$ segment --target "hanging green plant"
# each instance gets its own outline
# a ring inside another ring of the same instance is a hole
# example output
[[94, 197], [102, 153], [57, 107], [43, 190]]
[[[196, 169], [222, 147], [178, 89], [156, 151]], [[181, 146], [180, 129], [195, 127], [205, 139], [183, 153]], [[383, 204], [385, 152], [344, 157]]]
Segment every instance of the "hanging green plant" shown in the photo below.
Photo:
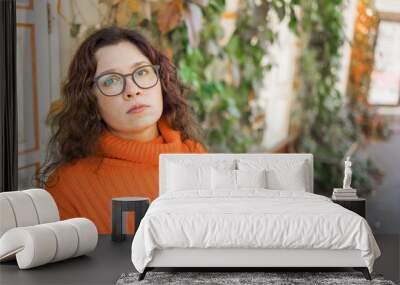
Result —
[[[299, 89], [297, 95], [297, 105], [293, 117], [293, 126], [300, 134], [292, 149], [296, 152], [309, 152], [314, 154], [315, 188], [317, 193], [330, 195], [333, 188], [342, 186], [343, 172], [343, 160], [357, 145], [361, 150], [367, 142], [363, 132], [356, 121], [352, 119], [352, 115], [361, 112], [359, 105], [346, 106], [346, 97], [338, 91], [336, 84], [338, 77], [341, 56], [340, 49], [344, 44], [343, 0], [323, 1], [302, 0], [303, 17], [296, 28], [302, 39], [302, 54], [300, 58], [298, 74]], [[357, 188], [361, 195], [368, 193], [371, 189], [375, 179], [383, 176], [369, 158], [355, 156], [351, 157], [353, 161], [353, 174], [352, 187]], [[362, 112], [371, 112], [371, 110], [362, 110]]]

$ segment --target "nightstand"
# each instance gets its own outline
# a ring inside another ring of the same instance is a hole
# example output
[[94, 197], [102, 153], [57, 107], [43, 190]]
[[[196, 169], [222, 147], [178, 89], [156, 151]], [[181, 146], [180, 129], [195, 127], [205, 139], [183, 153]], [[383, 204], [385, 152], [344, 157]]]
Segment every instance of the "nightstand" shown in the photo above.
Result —
[[358, 214], [364, 218], [366, 217], [366, 199], [362, 198], [356, 198], [354, 199], [348, 200], [344, 200], [332, 199], [333, 202], [338, 204], [345, 208], [354, 212]]
[[136, 231], [150, 204], [149, 198], [145, 197], [120, 197], [112, 199], [112, 241], [121, 241], [125, 240], [126, 234], [126, 213], [131, 211], [135, 212], [135, 229]]

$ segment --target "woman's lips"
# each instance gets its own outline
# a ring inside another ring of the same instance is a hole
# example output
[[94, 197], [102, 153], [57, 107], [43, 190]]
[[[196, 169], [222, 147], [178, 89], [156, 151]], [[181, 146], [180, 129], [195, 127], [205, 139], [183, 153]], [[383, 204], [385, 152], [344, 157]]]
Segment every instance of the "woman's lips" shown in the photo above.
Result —
[[139, 113], [143, 111], [148, 107], [150, 106], [148, 106], [144, 105], [136, 108], [131, 109], [128, 113]]

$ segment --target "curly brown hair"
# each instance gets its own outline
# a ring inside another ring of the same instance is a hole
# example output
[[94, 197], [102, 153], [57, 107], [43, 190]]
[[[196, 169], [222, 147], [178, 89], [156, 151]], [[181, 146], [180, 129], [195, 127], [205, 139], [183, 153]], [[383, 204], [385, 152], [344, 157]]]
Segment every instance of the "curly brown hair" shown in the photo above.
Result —
[[96, 98], [91, 89], [97, 66], [95, 54], [98, 49], [110, 45], [114, 45], [124, 41], [132, 42], [152, 63], [160, 65], [160, 81], [162, 89], [163, 105], [163, 115], [173, 129], [180, 131], [182, 141], [190, 139], [205, 146], [203, 132], [193, 110], [184, 94], [187, 88], [180, 83], [176, 68], [169, 58], [156, 48], [142, 35], [138, 31], [112, 26], [98, 30], [85, 39], [77, 50], [70, 64], [67, 76], [62, 88], [61, 99], [53, 105], [47, 117], [47, 121], [51, 129], [51, 136], [48, 144], [46, 160], [37, 176], [41, 187], [48, 185], [48, 178], [55, 169], [61, 165], [72, 163], [79, 159], [91, 156], [98, 157], [102, 161], [102, 154], [98, 143], [98, 139], [106, 125], [104, 121], [99, 119], [99, 112]]

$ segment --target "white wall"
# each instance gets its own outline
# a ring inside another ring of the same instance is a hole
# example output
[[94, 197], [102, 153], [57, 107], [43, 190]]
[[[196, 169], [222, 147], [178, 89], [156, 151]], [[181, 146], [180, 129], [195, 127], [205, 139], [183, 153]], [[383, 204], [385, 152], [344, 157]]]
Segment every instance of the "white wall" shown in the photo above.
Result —
[[378, 11], [385, 12], [400, 13], [400, 0], [375, 0], [375, 6]]
[[294, 34], [288, 29], [287, 19], [279, 24], [276, 19], [274, 25], [278, 31], [278, 37], [275, 43], [268, 51], [266, 57], [267, 61], [273, 64], [272, 69], [266, 75], [264, 81], [264, 87], [259, 93], [260, 104], [265, 108], [266, 127], [264, 133], [262, 144], [262, 148], [270, 149], [277, 145], [288, 136], [291, 104], [294, 95], [293, 88], [293, 82], [295, 71], [296, 63], [299, 51], [298, 44], [298, 40]]
[[341, 58], [341, 67], [338, 74], [338, 78], [337, 87], [341, 94], [344, 96], [346, 95], [346, 91], [349, 74], [350, 63], [351, 59], [351, 43], [353, 39], [354, 33], [354, 26], [357, 15], [357, 10], [358, 0], [346, 0], [345, 5], [344, 14], [343, 14], [345, 25], [344, 30], [345, 28], [345, 36], [346, 40], [341, 50], [342, 57]]

